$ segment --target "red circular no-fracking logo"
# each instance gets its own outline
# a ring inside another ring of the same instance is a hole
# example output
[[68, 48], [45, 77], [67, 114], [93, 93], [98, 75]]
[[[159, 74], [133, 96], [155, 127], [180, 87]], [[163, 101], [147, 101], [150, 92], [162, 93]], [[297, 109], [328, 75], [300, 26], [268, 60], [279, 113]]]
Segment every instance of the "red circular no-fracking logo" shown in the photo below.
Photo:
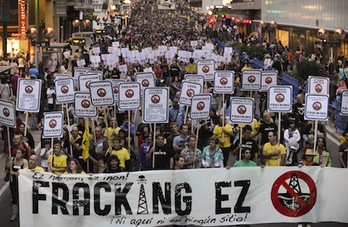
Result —
[[271, 84], [272, 82], [272, 78], [270, 77], [266, 77], [265, 80], [266, 85], [267, 84]]
[[88, 88], [89, 89], [91, 81], [89, 80], [88, 81], [87, 80], [85, 84], [86, 88]]
[[50, 128], [55, 128], [57, 124], [57, 121], [55, 119], [51, 119], [53, 120], [50, 120], [49, 125]]
[[275, 100], [279, 103], [283, 102], [285, 100], [285, 96], [283, 94], [279, 93], [275, 96]]
[[4, 108], [3, 111], [3, 113], [5, 117], [9, 117], [10, 116], [10, 112], [8, 108]]
[[289, 171], [280, 176], [274, 183], [272, 187], [271, 193], [271, 197], [272, 203], [274, 207], [277, 211], [285, 216], [292, 217], [298, 217], [303, 215], [309, 212], [314, 206], [316, 202], [317, 195], [317, 191], [315, 183], [311, 177], [305, 173], [300, 171]]
[[145, 79], [143, 80], [142, 81], [142, 86], [145, 87], [149, 87], [150, 83], [149, 80]]
[[203, 73], [208, 73], [210, 69], [209, 66], [205, 65], [207, 66], [203, 66], [202, 69]]
[[188, 89], [186, 93], [188, 97], [192, 97], [195, 93], [193, 89]]
[[221, 85], [226, 85], [228, 83], [228, 79], [225, 77], [221, 78], [220, 81]]
[[100, 97], [105, 97], [107, 93], [105, 89], [103, 88], [99, 88], [97, 91], [97, 95]]
[[322, 104], [319, 102], [317, 101], [313, 103], [312, 106], [314, 110], [318, 111], [322, 108]]
[[161, 99], [159, 95], [153, 95], [151, 98], [152, 103], [156, 104], [160, 102]]
[[113, 87], [113, 92], [114, 94], [118, 94], [118, 87], [116, 86]]
[[25, 88], [25, 92], [29, 94], [31, 94], [33, 91], [33, 87], [29, 85], [28, 84]]
[[134, 95], [134, 91], [130, 89], [128, 89], [127, 91], [126, 89], [125, 96], [128, 98], [132, 98]]
[[81, 106], [84, 108], [89, 108], [91, 104], [90, 105], [90, 101], [85, 99], [86, 100], [82, 100], [81, 102]]
[[69, 87], [65, 85], [64, 84], [61, 88], [61, 92], [64, 94], [68, 93], [69, 89]]
[[205, 103], [203, 102], [198, 102], [197, 105], [197, 110], [202, 111], [205, 107]]
[[315, 87], [315, 91], [318, 93], [321, 93], [323, 89], [321, 84], [317, 84]]
[[243, 105], [241, 105], [237, 107], [237, 112], [240, 114], [245, 114], [247, 110], [247, 108]]
[[256, 81], [256, 77], [252, 75], [250, 76], [249, 76], [247, 80], [249, 81], [247, 82], [254, 83]]

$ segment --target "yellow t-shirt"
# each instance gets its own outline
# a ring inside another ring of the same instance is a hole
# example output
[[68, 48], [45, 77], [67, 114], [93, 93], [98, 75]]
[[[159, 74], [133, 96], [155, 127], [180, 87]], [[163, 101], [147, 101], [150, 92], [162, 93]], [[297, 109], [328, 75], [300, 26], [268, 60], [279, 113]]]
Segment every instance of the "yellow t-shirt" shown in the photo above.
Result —
[[41, 172], [45, 172], [45, 171], [42, 167], [38, 166], [37, 166], [33, 169], [29, 169], [28, 167], [24, 168], [25, 170], [36, 171]]
[[[252, 123], [250, 124], [249, 124], [252, 128], [251, 136], [255, 135], [255, 134], [260, 127], [260, 122], [256, 119], [254, 118]], [[243, 124], [242, 123], [238, 124], [238, 128], [239, 127], [245, 128], [243, 127], [247, 124]]]
[[196, 65], [194, 64], [188, 64], [186, 67], [186, 73], [192, 73], [196, 72]]
[[281, 144], [271, 145], [271, 143], [269, 142], [264, 145], [263, 150], [264, 151], [269, 154], [279, 149], [280, 150], [280, 154], [277, 156], [272, 156], [268, 159], [266, 159], [266, 161], [265, 165], [268, 166], [279, 166], [281, 162], [281, 156], [286, 154], [286, 152], [285, 147]]
[[[215, 134], [216, 135], [220, 142], [221, 139], [222, 141], [222, 136], [224, 133], [224, 142], [223, 144], [219, 143], [217, 146], [221, 148], [227, 148], [231, 146], [230, 135], [222, 132], [222, 126], [217, 125], [214, 127], [213, 134]], [[232, 132], [233, 129], [231, 125], [230, 124], [226, 124], [224, 127], [224, 129], [228, 132]]]
[[125, 168], [125, 162], [128, 160], [130, 160], [130, 156], [128, 150], [124, 148], [122, 148], [118, 150], [113, 150], [111, 151], [111, 155], [115, 155], [119, 158], [120, 162], [120, 167]]
[[[54, 159], [52, 165], [55, 168], [67, 168], [67, 157], [63, 155], [58, 156], [54, 155]], [[47, 160], [48, 166], [50, 166], [52, 161], [52, 155], [49, 155]], [[63, 172], [58, 172], [54, 171], [53, 173], [59, 175], [59, 174], [63, 174]]]

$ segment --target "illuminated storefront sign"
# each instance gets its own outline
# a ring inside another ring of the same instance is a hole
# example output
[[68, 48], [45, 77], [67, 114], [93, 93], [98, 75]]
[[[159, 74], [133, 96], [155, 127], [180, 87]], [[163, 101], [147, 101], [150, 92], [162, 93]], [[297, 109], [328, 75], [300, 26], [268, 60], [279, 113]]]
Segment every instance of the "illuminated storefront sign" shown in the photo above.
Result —
[[27, 0], [19, 0], [18, 3], [18, 27], [19, 39], [25, 40], [27, 38], [26, 36], [26, 32], [28, 29], [28, 5]]

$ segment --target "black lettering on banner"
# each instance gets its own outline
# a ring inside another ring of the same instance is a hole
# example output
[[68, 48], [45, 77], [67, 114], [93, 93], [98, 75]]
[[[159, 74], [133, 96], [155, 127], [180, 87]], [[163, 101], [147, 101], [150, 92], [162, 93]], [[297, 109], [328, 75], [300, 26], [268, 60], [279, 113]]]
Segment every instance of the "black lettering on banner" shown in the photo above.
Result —
[[165, 185], [165, 198], [164, 198], [161, 186], [159, 182], [153, 182], [153, 214], [158, 214], [159, 212], [159, 201], [160, 201], [162, 208], [164, 214], [171, 214], [171, 184], [170, 182], [166, 182]]
[[32, 205], [32, 213], [34, 214], [38, 214], [39, 210], [39, 208], [38, 204], [40, 200], [45, 201], [46, 201], [46, 194], [39, 194], [39, 188], [42, 187], [49, 187], [49, 183], [48, 182], [40, 181], [33, 181], [32, 192], [33, 190], [32, 197], [33, 202]]
[[242, 180], [240, 181], [235, 181], [234, 184], [235, 187], [242, 187], [242, 189], [240, 193], [234, 208], [234, 212], [237, 213], [250, 213], [251, 209], [250, 206], [244, 206], [243, 208], [243, 204], [248, 191], [250, 187], [250, 180]]
[[128, 192], [129, 192], [133, 184], [134, 183], [126, 183], [121, 193], [121, 185], [120, 183], [116, 183], [115, 186], [116, 190], [115, 191], [116, 200], [115, 198], [115, 213], [116, 215], [120, 215], [121, 213], [121, 206], [123, 205], [125, 209], [127, 214], [132, 215], [132, 211], [130, 206], [126, 197]]
[[[54, 182], [52, 182], [52, 209], [51, 213], [54, 214], [58, 214], [58, 208], [60, 208], [61, 212], [65, 215], [69, 215], [66, 205], [69, 199], [69, 190], [66, 184], [62, 183]], [[62, 193], [62, 198], [59, 197], [59, 189]]]
[[228, 201], [229, 197], [227, 194], [222, 194], [222, 192], [221, 192], [223, 187], [231, 187], [231, 182], [216, 182], [215, 185], [215, 214], [231, 213], [231, 208], [223, 207], [221, 206], [222, 201]]
[[105, 205], [104, 209], [101, 209], [101, 205], [100, 194], [101, 188], [103, 188], [105, 192], [111, 192], [111, 188], [109, 184], [105, 182], [99, 182], [95, 185], [94, 190], [94, 209], [96, 214], [101, 216], [105, 216], [109, 214], [111, 210], [111, 205]]
[[[90, 215], [90, 192], [89, 185], [85, 183], [76, 183], [73, 188], [73, 215], [79, 215], [79, 207], [82, 206], [83, 206], [84, 210], [83, 215]], [[79, 190], [82, 189], [83, 189], [83, 198], [84, 199], [80, 200]]]
[[192, 196], [184, 196], [183, 195], [182, 200], [186, 205], [186, 209], [184, 210], [181, 209], [181, 192], [184, 188], [186, 193], [192, 193], [192, 189], [190, 185], [189, 184], [185, 182], [186, 183], [181, 183], [176, 185], [175, 190], [175, 210], [178, 215], [188, 215], [191, 213], [192, 209]]

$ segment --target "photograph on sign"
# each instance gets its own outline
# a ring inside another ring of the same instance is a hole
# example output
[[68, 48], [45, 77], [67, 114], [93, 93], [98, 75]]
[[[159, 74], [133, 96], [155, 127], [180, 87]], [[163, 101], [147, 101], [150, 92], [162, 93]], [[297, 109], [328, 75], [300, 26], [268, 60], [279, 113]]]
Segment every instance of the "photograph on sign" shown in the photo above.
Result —
[[230, 110], [231, 108], [230, 115], [230, 121], [233, 123], [240, 123], [249, 124], [253, 122], [254, 114], [254, 101], [252, 98], [248, 98], [232, 97], [230, 100]]
[[119, 93], [118, 89], [118, 85], [121, 83], [124, 83], [125, 81], [126, 80], [116, 79], [111, 79], [108, 81], [111, 81], [112, 85], [112, 86], [114, 97], [115, 102], [117, 102], [118, 98], [118, 93]]
[[184, 78], [184, 80], [192, 83], [196, 83], [202, 85], [200, 86], [204, 87], [204, 77], [202, 75], [192, 74], [186, 74]]
[[346, 90], [347, 91], [342, 91], [341, 96], [341, 106], [340, 113], [343, 115], [348, 115], [348, 91]]
[[276, 86], [270, 86], [268, 90], [268, 94], [267, 96], [268, 100], [267, 102], [268, 106], [268, 110], [271, 112], [283, 112], [285, 113], [292, 112], [292, 99], [293, 91], [292, 86], [280, 85]]
[[56, 103], [59, 104], [66, 103], [70, 103], [74, 102], [74, 93], [75, 95], [74, 86], [74, 82], [72, 78], [70, 77], [68, 78], [64, 78], [56, 80], [55, 81], [55, 85]]
[[40, 108], [41, 92], [41, 88], [42, 84], [41, 80], [37, 79], [19, 79], [16, 100], [16, 110], [19, 111], [39, 112]]
[[202, 93], [202, 86], [199, 84], [183, 81], [181, 88], [180, 94], [179, 103], [183, 105], [190, 106], [191, 104], [191, 100], [193, 95]]
[[45, 138], [59, 138], [63, 136], [63, 132], [64, 116], [63, 112], [45, 112], [43, 118], [44, 119], [43, 136]]
[[306, 102], [305, 108], [304, 119], [307, 120], [316, 120], [327, 121], [328, 119], [328, 112], [329, 96], [327, 95], [322, 95], [306, 94], [305, 97], [305, 104]]
[[16, 126], [16, 117], [15, 104], [12, 102], [4, 100], [0, 100], [0, 125], [6, 126], [8, 127], [15, 128]]
[[46, 73], [52, 75], [58, 71], [61, 65], [61, 54], [60, 52], [50, 51], [45, 51], [43, 52], [42, 53], [42, 69], [46, 69], [45, 70], [44, 72], [40, 72], [42, 75]]
[[198, 61], [197, 62], [197, 73], [198, 75], [202, 75], [204, 78], [204, 80], [214, 80], [215, 65], [215, 61], [213, 60], [200, 60]]
[[82, 92], [89, 92], [89, 86], [90, 82], [93, 82], [100, 81], [100, 76], [97, 74], [83, 74], [78, 77], [79, 87], [79, 91]]
[[147, 72], [143, 73], [137, 73], [135, 74], [136, 78], [136, 82], [138, 82], [141, 86], [141, 87], [142, 92], [145, 88], [149, 87], [153, 87], [157, 86], [155, 84], [154, 74], [151, 72]]
[[232, 94], [234, 91], [234, 71], [225, 71], [219, 70], [214, 73], [214, 93], [221, 94]]
[[256, 91], [260, 90], [261, 86], [261, 77], [262, 71], [260, 70], [243, 70], [242, 73], [242, 90], [245, 91]]
[[91, 82], [89, 85], [90, 92], [92, 105], [95, 106], [111, 106], [115, 103], [112, 85], [113, 84], [109, 81], [98, 81], [96, 82]]
[[277, 85], [278, 77], [278, 73], [279, 72], [271, 70], [273, 71], [262, 71], [261, 80], [261, 87], [260, 91], [263, 92], [267, 92], [269, 87], [271, 86], [275, 86]]
[[212, 99], [211, 94], [197, 94], [192, 96], [191, 104], [191, 108], [190, 117], [192, 120], [204, 120], [209, 119], [210, 115], [211, 99]]
[[118, 98], [118, 109], [121, 110], [136, 110], [141, 108], [141, 98], [140, 100], [141, 87], [140, 83], [134, 82], [132, 83], [120, 83], [118, 89], [119, 93]]
[[74, 104], [75, 108], [74, 115], [78, 117], [97, 117], [98, 113], [97, 114], [97, 109], [96, 107], [92, 105], [91, 100], [90, 94], [85, 92], [76, 92], [74, 97], [75, 99]]
[[142, 118], [144, 123], [167, 123], [169, 120], [169, 92], [168, 88], [145, 88], [144, 91], [144, 96], [143, 111]]
[[307, 82], [308, 80], [308, 93], [310, 94], [325, 95], [329, 95], [329, 93], [330, 79], [325, 77], [311, 76], [309, 76]]

